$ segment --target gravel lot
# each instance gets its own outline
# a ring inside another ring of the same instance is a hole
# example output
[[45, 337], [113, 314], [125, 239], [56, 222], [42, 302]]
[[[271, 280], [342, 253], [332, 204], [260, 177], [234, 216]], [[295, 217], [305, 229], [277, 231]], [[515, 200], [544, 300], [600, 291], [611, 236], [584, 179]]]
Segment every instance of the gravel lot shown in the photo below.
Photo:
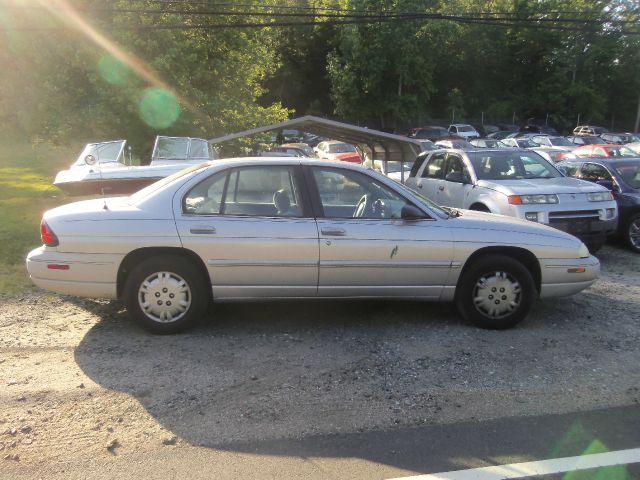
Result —
[[413, 302], [338, 302], [262, 303], [215, 306], [208, 321], [188, 334], [166, 337], [152, 336], [131, 325], [121, 304], [36, 293], [20, 297], [0, 297], [0, 464], [31, 465], [176, 448], [186, 444], [232, 449], [246, 441], [338, 432], [356, 432], [514, 416], [640, 404], [640, 257], [616, 246], [606, 246], [599, 254], [603, 269], [601, 279], [587, 291], [569, 298], [538, 302], [528, 320], [510, 331], [482, 331], [462, 322], [448, 305]]

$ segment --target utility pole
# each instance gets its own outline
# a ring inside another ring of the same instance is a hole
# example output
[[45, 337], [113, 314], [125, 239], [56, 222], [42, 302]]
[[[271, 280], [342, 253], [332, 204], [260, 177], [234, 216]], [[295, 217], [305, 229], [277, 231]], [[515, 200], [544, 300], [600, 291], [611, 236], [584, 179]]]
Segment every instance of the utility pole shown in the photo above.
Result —
[[635, 124], [634, 129], [634, 133], [638, 133], [640, 125], [640, 95], [638, 101], [638, 106]]

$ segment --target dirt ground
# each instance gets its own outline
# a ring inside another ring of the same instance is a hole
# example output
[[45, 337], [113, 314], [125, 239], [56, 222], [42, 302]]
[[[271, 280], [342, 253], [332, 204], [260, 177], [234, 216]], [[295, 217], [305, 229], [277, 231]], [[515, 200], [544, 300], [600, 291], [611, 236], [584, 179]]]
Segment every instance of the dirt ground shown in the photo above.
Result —
[[15, 297], [0, 297], [0, 477], [23, 466], [95, 458], [103, 458], [194, 445], [242, 451], [243, 442], [341, 432], [359, 432], [517, 416], [640, 404], [640, 256], [616, 246], [606, 246], [599, 254], [603, 270], [600, 281], [574, 297], [537, 302], [528, 319], [514, 330], [496, 332], [476, 329], [460, 320], [450, 306], [415, 302], [324, 302], [229, 304], [214, 307], [208, 320], [190, 333], [164, 337], [150, 335], [131, 325], [121, 304], [38, 293]]

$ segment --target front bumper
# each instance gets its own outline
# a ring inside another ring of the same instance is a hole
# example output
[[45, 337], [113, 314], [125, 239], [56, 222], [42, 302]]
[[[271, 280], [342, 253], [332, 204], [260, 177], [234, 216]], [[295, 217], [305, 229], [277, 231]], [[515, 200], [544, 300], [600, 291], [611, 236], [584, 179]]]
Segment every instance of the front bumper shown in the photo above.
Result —
[[541, 281], [540, 298], [546, 298], [567, 296], [572, 295], [581, 291], [593, 284], [598, 277], [600, 272], [600, 264], [598, 259], [592, 255], [586, 258], [574, 259], [543, 259], [540, 261], [541, 273]]

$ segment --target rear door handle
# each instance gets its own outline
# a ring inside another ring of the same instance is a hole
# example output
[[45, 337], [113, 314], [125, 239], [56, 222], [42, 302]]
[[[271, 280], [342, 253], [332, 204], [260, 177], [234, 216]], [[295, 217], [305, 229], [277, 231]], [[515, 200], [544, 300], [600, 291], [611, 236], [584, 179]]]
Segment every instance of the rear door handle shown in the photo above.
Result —
[[206, 227], [204, 228], [192, 228], [190, 229], [190, 233], [195, 234], [205, 234], [203, 235], [210, 234], [216, 234], [216, 229], [213, 227]]
[[346, 231], [344, 229], [340, 228], [322, 228], [320, 232], [324, 235], [331, 236], [344, 236], [346, 235]]

